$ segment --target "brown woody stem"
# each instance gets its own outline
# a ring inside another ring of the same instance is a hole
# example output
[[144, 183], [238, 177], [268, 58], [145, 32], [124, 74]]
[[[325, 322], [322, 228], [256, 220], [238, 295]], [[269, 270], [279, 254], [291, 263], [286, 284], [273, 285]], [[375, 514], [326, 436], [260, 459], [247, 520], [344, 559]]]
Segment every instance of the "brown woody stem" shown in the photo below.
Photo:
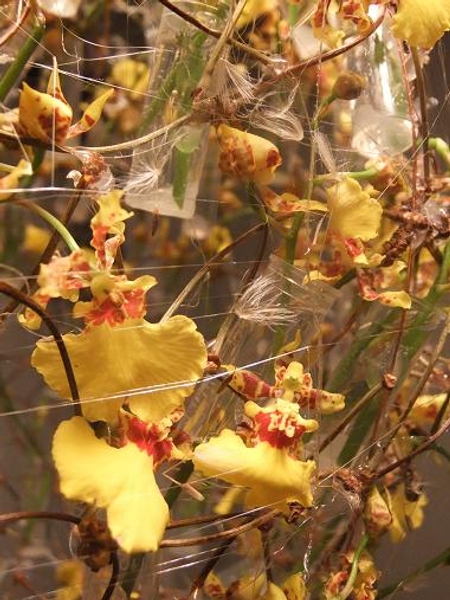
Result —
[[53, 336], [58, 348], [65, 371], [72, 399], [74, 403], [75, 415], [82, 416], [80, 398], [76, 382], [74, 373], [70, 359], [64, 340], [58, 328], [53, 320], [45, 310], [36, 302], [26, 294], [4, 282], [0, 281], [0, 293], [14, 299], [34, 312], [41, 318], [48, 328]]

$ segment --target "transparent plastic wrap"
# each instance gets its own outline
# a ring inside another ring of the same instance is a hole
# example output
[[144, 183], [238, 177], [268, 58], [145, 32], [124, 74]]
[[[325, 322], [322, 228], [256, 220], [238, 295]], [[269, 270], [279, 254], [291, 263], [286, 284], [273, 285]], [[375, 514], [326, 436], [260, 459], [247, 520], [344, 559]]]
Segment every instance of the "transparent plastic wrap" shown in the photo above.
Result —
[[[264, 272], [252, 282], [242, 294], [233, 308], [233, 312], [220, 330], [211, 351], [218, 354], [223, 364], [231, 364], [240, 369], [253, 369], [259, 373], [269, 372], [283, 344], [299, 339], [299, 346], [294, 356], [299, 357], [302, 350], [307, 350], [308, 344], [318, 331], [328, 312], [341, 293], [323, 281], [308, 281], [306, 271], [289, 264], [277, 255], [271, 255]], [[227, 421], [233, 416], [233, 411], [227, 411], [225, 416], [222, 410], [230, 401], [230, 394], [226, 391], [219, 396], [217, 392], [217, 380], [199, 386], [188, 404], [188, 413], [193, 415], [189, 427], [202, 429], [206, 426], [214, 428], [224, 424], [219, 420], [225, 417]], [[201, 415], [195, 410], [198, 405], [208, 405], [212, 408], [209, 415]]]
[[398, 42], [393, 36], [389, 24], [383, 24], [376, 33], [348, 55], [347, 63], [349, 68], [366, 77], [366, 88], [362, 95], [354, 102], [352, 118], [353, 124], [353, 132], [352, 147], [359, 153], [368, 158], [376, 158], [382, 155], [397, 156], [410, 149], [413, 141], [412, 132], [412, 124], [409, 116], [407, 94], [405, 89], [402, 70], [408, 66], [403, 67]]
[[[206, 118], [204, 122], [191, 122], [173, 128], [165, 135], [135, 150], [127, 190], [127, 203], [132, 207], [152, 212], [156, 211], [162, 215], [189, 218], [193, 216], [208, 142], [209, 125]], [[167, 126], [189, 113], [196, 90], [212, 48], [218, 42], [169, 10], [164, 9], [155, 45], [157, 49], [152, 55], [150, 66], [151, 78], [147, 92], [149, 100], [143, 114], [141, 130], [142, 134]], [[184, 0], [178, 6], [213, 29], [217, 29], [226, 17], [228, 6], [219, 0], [205, 4]]]

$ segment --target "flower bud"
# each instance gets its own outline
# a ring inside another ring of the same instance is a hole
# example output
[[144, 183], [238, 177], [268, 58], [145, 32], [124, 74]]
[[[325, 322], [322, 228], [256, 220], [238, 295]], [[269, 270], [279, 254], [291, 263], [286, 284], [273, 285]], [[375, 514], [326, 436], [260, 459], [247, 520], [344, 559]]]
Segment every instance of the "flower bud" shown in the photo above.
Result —
[[332, 93], [337, 99], [344, 100], [353, 100], [359, 97], [366, 86], [366, 82], [365, 78], [352, 71], [345, 71], [339, 75], [332, 89]]
[[374, 486], [367, 497], [364, 514], [364, 517], [367, 529], [372, 536], [377, 537], [386, 531], [392, 522], [392, 515], [385, 501], [375, 486]]
[[220, 148], [219, 167], [223, 173], [264, 185], [270, 183], [274, 177], [274, 171], [282, 162], [280, 154], [276, 146], [264, 138], [221, 124], [217, 129], [217, 137]]

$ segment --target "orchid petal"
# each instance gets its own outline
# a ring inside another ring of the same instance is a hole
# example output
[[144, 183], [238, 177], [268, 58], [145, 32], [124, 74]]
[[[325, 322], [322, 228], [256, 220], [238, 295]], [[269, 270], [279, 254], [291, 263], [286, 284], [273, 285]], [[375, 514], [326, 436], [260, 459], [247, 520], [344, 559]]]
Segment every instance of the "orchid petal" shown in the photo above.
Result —
[[[107, 324], [90, 327], [80, 334], [67, 334], [63, 336], [75, 373], [75, 377], [83, 403], [83, 415], [91, 421], [102, 420], [112, 423], [116, 422], [119, 408], [127, 402], [134, 414], [146, 422], [156, 422], [169, 414], [182, 403], [184, 398], [191, 394], [196, 381], [201, 378], [206, 361], [206, 351], [203, 339], [192, 320], [180, 315], [161, 323], [152, 324], [144, 320], [127, 320], [122, 324], [112, 327]], [[41, 374], [48, 385], [64, 398], [70, 398], [70, 392], [58, 349], [54, 341], [40, 340], [32, 356], [32, 364]]]
[[94, 127], [100, 119], [103, 108], [106, 103], [114, 93], [114, 89], [110, 89], [97, 98], [91, 103], [88, 106], [84, 112], [81, 119], [75, 124], [70, 127], [67, 135], [67, 139], [72, 138], [88, 131]]
[[450, 30], [450, 0], [400, 0], [397, 12], [393, 19], [392, 30], [395, 36], [400, 39], [405, 41], [412, 46], [428, 49], [432, 48], [443, 35], [446, 31]]
[[59, 474], [61, 491], [68, 499], [83, 501], [106, 509], [109, 528], [123, 550], [127, 552], [147, 552], [157, 550], [169, 520], [169, 509], [155, 481], [152, 457], [132, 443], [120, 448], [111, 447], [103, 440], [96, 437], [94, 432], [82, 417], [75, 417], [60, 424], [54, 436], [52, 453]]

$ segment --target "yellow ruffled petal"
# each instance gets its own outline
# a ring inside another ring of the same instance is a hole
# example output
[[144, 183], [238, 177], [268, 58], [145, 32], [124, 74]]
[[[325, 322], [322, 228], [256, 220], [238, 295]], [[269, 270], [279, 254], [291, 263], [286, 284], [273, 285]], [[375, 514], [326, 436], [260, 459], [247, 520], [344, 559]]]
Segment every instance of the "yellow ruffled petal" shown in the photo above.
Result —
[[114, 89], [110, 89], [90, 103], [84, 112], [82, 118], [77, 123], [70, 127], [67, 136], [68, 139], [89, 131], [93, 127], [94, 127], [99, 120], [104, 106], [109, 99], [114, 93]]
[[0, 201], [6, 200], [14, 193], [7, 190], [18, 188], [20, 187], [20, 178], [32, 174], [32, 169], [31, 165], [28, 161], [24, 160], [20, 160], [17, 166], [12, 169], [10, 173], [0, 179]]
[[450, 0], [399, 0], [398, 10], [393, 19], [392, 31], [396, 37], [405, 41], [412, 46], [429, 49], [433, 47], [446, 31], [450, 30]]
[[53, 439], [53, 458], [60, 477], [61, 492], [69, 499], [83, 501], [106, 509], [108, 525], [112, 534], [117, 540], [122, 549], [129, 553], [155, 551], [158, 547], [169, 519], [169, 509], [155, 481], [152, 458], [131, 442], [121, 448], [111, 447], [103, 440], [97, 438], [88, 423], [82, 417], [75, 417], [60, 424]]
[[[114, 327], [104, 324], [90, 328], [79, 334], [68, 334], [63, 336], [73, 367], [81, 398], [86, 401], [83, 405], [83, 414], [91, 421], [101, 420], [113, 423], [117, 421], [119, 408], [127, 402], [133, 413], [146, 422], [157, 422], [170, 413], [182, 403], [184, 398], [192, 393], [195, 382], [202, 377], [206, 361], [206, 351], [203, 338], [197, 330], [194, 322], [186, 317], [178, 315], [162, 323], [152, 324], [144, 320], [128, 320]], [[32, 364], [41, 374], [48, 385], [64, 398], [70, 397], [68, 384], [56, 344], [49, 340], [40, 340], [32, 356]]]
[[35, 90], [24, 82], [23, 89], [20, 94], [19, 107], [19, 123], [23, 134], [25, 135], [48, 143], [53, 141], [58, 144], [63, 143], [66, 139], [69, 128], [71, 124], [73, 115], [71, 107], [67, 103], [64, 98], [56, 97], [47, 93], [43, 93]]
[[220, 149], [219, 168], [225, 173], [244, 179], [250, 180], [263, 185], [270, 183], [274, 178], [274, 171], [282, 162], [280, 153], [274, 144], [263, 138], [222, 124], [217, 129], [217, 137]]
[[356, 180], [350, 178], [346, 178], [327, 190], [327, 200], [330, 213], [330, 229], [344, 238], [356, 238], [364, 241], [368, 241], [376, 237], [380, 226], [382, 214], [382, 207], [376, 199], [370, 197], [368, 193], [364, 191]]
[[313, 500], [310, 485], [310, 480], [316, 467], [314, 461], [303, 462], [292, 458], [286, 451], [275, 448], [266, 442], [262, 442], [251, 448], [246, 447], [242, 439], [230, 430], [224, 429], [219, 436], [199, 445], [194, 452], [193, 459], [195, 467], [205, 475], [219, 478], [234, 484], [250, 488], [250, 493], [247, 499], [250, 505], [261, 506], [280, 504], [284, 505], [290, 501], [298, 501], [304, 506], [311, 506]]

